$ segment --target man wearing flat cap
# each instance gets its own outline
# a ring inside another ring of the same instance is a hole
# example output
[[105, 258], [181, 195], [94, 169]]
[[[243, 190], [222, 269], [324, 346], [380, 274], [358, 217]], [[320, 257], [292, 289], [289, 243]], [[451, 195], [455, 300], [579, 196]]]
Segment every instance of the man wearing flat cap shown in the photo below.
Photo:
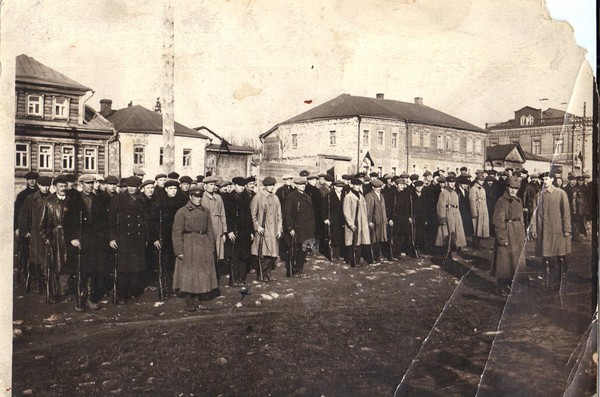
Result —
[[111, 202], [108, 213], [109, 221], [109, 246], [118, 253], [117, 272], [117, 286], [118, 304], [127, 304], [129, 299], [139, 296], [142, 282], [141, 273], [146, 271], [146, 245], [149, 235], [149, 219], [146, 203], [138, 190], [140, 185], [140, 179], [133, 176], [124, 179], [123, 183], [125, 191], [114, 198]]
[[546, 269], [546, 287], [553, 290], [559, 289], [561, 280], [567, 273], [567, 266], [566, 255], [571, 252], [571, 210], [566, 193], [553, 185], [554, 181], [554, 175], [547, 172], [543, 174], [543, 186], [535, 201], [536, 205], [533, 218], [529, 229], [532, 237], [536, 240], [536, 256], [542, 257], [543, 264]]
[[490, 236], [489, 232], [490, 226], [486, 192], [483, 186], [485, 178], [484, 178], [483, 174], [479, 174], [469, 192], [469, 200], [472, 219], [473, 234], [472, 241], [473, 248], [477, 249], [481, 248], [480, 239], [485, 239]]
[[524, 214], [524, 226], [526, 230], [529, 225], [533, 216], [533, 212], [535, 205], [535, 201], [538, 193], [541, 189], [539, 175], [536, 171], [530, 175], [530, 180], [527, 185], [523, 193], [523, 197], [522, 201]]
[[246, 178], [239, 176], [232, 178], [233, 189], [227, 196], [223, 196], [223, 200], [225, 208], [228, 234], [224, 245], [226, 262], [229, 267], [229, 284], [235, 286], [245, 285], [247, 275], [251, 268], [251, 246], [254, 235], [254, 231], [250, 207], [251, 198], [246, 192]]
[[491, 271], [491, 275], [497, 277], [498, 289], [498, 293], [503, 296], [508, 296], [514, 275], [524, 248], [525, 240], [525, 229], [523, 226], [523, 210], [522, 201], [518, 198], [517, 193], [520, 186], [520, 181], [516, 176], [509, 180], [503, 195], [496, 203], [494, 208], [492, 222], [495, 232], [495, 242], [493, 253]]
[[386, 199], [387, 209], [387, 217], [391, 232], [390, 240], [392, 240], [393, 252], [390, 253], [391, 257], [403, 260], [408, 260], [407, 252], [412, 252], [411, 233], [411, 223], [410, 198], [411, 193], [407, 190], [406, 181], [409, 176], [406, 172], [397, 177], [395, 191]]
[[436, 209], [439, 195], [445, 182], [445, 177], [443, 183], [440, 183], [439, 169], [432, 176], [431, 183], [423, 188], [423, 195], [425, 196], [427, 220], [427, 225], [425, 235], [426, 243], [424, 247], [426, 253], [434, 254], [434, 249], [438, 226], [438, 218]]
[[591, 203], [587, 186], [584, 185], [584, 176], [576, 176], [576, 184], [572, 192], [571, 204], [572, 214], [572, 222], [573, 240], [578, 241], [580, 240], [580, 234], [585, 237], [587, 236], [586, 225], [587, 220], [591, 212]]
[[305, 192], [311, 199], [312, 204], [313, 208], [313, 216], [315, 223], [316, 227], [315, 232], [315, 237], [318, 241], [322, 241], [324, 230], [322, 221], [321, 216], [321, 202], [322, 196], [321, 192], [317, 186], [316, 187], [318, 176], [314, 174], [310, 174], [310, 175], [306, 177], [307, 183]]
[[387, 231], [388, 223], [386, 207], [386, 203], [383, 193], [382, 195], [383, 181], [374, 178], [371, 182], [372, 188], [371, 192], [367, 193], [365, 197], [368, 224], [369, 228], [371, 248], [369, 261], [372, 263], [379, 263], [381, 259], [383, 245], [387, 243], [388, 239]]
[[363, 249], [371, 244], [369, 232], [368, 218], [366, 202], [361, 190], [363, 182], [358, 178], [351, 179], [351, 190], [346, 195], [343, 202], [343, 210], [345, 221], [345, 241], [348, 256], [347, 261], [353, 267], [362, 266], [361, 259]]
[[[43, 290], [43, 274], [42, 267], [45, 257], [45, 247], [40, 236], [40, 222], [43, 206], [46, 199], [50, 194], [49, 192], [52, 178], [46, 176], [42, 176], [37, 179], [38, 190], [33, 194], [28, 196], [20, 210], [18, 218], [18, 229], [20, 238], [28, 242], [28, 246], [22, 246], [23, 251], [28, 248], [28, 252], [21, 252], [28, 255], [22, 258], [24, 264], [29, 263], [28, 269], [23, 269], [27, 275], [26, 279], [32, 282], [26, 285], [27, 293], [32, 285], [34, 290], [37, 294]], [[25, 260], [29, 257], [29, 261]]]
[[257, 274], [259, 281], [277, 281], [270, 273], [274, 270], [278, 253], [278, 240], [282, 235], [283, 230], [281, 206], [278, 198], [274, 193], [274, 187], [276, 183], [276, 179], [268, 176], [262, 180], [263, 189], [258, 192], [252, 200], [250, 205], [250, 209], [255, 235], [252, 246], [252, 254], [257, 260], [257, 266], [259, 266]]
[[466, 246], [466, 240], [459, 208], [458, 196], [455, 189], [456, 178], [453, 176], [446, 177], [447, 185], [441, 192], [438, 201], [436, 209], [439, 221], [439, 226], [435, 246], [441, 248], [440, 253], [450, 252], [450, 257], [453, 261], [457, 260], [453, 252], [454, 248], [459, 251]]
[[[346, 185], [345, 181], [340, 180], [333, 182], [333, 188], [330, 193], [323, 198], [321, 206], [321, 217], [325, 226], [328, 242], [331, 246], [332, 253], [327, 252], [326, 255], [331, 260], [338, 260], [343, 256], [344, 238], [344, 219], [342, 202], [345, 196], [344, 188]], [[325, 247], [327, 251], [329, 247]]]
[[218, 279], [228, 272], [224, 261], [225, 256], [224, 247], [227, 231], [227, 223], [226, 214], [222, 198], [216, 193], [218, 178], [210, 176], [204, 179], [204, 187], [205, 191], [202, 197], [202, 206], [207, 210], [210, 215], [215, 238], [216, 255], [217, 275]]
[[30, 172], [32, 171], [26, 173], [24, 177], [26, 181], [26, 185], [25, 189], [18, 193], [15, 201], [14, 208], [14, 226], [13, 230], [17, 233], [18, 238], [18, 219], [19, 213], [26, 199], [31, 195], [37, 192], [38, 188], [36, 184], [37, 179], [39, 178], [39, 174], [36, 172]]
[[312, 200], [305, 191], [307, 182], [306, 178], [302, 177], [297, 177], [293, 181], [296, 186], [295, 190], [289, 194], [284, 203], [283, 218], [283, 228], [289, 249], [288, 260], [286, 267], [286, 277], [305, 277], [303, 272], [304, 264], [306, 260], [307, 252], [303, 248], [304, 243], [315, 238], [315, 223]]
[[294, 188], [292, 184], [293, 178], [293, 176], [288, 174], [283, 176], [282, 179], [285, 183], [276, 190], [276, 195], [279, 199], [282, 206], [283, 206], [286, 198], [288, 194], [292, 192]]

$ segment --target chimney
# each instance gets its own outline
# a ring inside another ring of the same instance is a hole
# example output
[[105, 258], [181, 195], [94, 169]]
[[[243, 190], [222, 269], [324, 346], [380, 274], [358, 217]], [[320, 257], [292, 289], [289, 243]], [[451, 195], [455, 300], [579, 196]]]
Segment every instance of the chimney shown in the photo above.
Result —
[[384, 93], [377, 93], [376, 95], [376, 99], [384, 99]]
[[100, 114], [105, 117], [109, 116], [112, 112], [112, 100], [108, 99], [102, 99], [101, 101], [100, 99], [101, 109]]
[[415, 97], [414, 99], [414, 103], [418, 105], [423, 105], [423, 98], [421, 97]]
[[160, 97], [159, 96], [156, 100], [154, 111], [160, 114], [162, 113], [162, 106], [160, 101]]

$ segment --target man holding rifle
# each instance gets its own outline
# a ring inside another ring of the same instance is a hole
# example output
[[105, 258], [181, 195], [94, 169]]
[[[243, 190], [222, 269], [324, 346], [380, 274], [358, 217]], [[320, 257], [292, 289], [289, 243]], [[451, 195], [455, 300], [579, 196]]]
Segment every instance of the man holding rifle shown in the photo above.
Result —
[[255, 236], [252, 246], [252, 255], [256, 256], [258, 260], [258, 274], [263, 276], [261, 281], [276, 281], [271, 275], [271, 271], [275, 268], [275, 264], [278, 254], [278, 240], [282, 234], [282, 215], [280, 202], [274, 192], [276, 180], [268, 175], [262, 182], [264, 189], [260, 191], [255, 195], [250, 204], [250, 210], [255, 232]]
[[296, 186], [296, 190], [288, 195], [284, 204], [283, 221], [283, 226], [290, 242], [290, 250], [288, 264], [286, 271], [287, 277], [306, 277], [303, 272], [303, 269], [307, 254], [302, 248], [303, 243], [308, 240], [315, 238], [315, 221], [313, 211], [313, 204], [309, 196], [305, 192], [307, 181], [306, 177], [297, 177], [293, 181]]

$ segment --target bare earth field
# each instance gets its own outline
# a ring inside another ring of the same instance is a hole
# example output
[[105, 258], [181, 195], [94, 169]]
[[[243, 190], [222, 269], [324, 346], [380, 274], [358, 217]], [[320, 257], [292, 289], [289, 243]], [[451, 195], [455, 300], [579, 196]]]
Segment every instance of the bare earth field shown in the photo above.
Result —
[[[468, 250], [459, 263], [442, 264], [439, 258], [424, 257], [363, 268], [350, 268], [340, 262], [330, 263], [320, 256], [310, 257], [305, 269], [308, 279], [285, 279], [282, 262], [274, 273], [278, 280], [270, 283], [252, 283], [243, 300], [238, 287], [231, 288], [223, 278], [220, 297], [206, 303], [211, 310], [189, 314], [183, 310], [183, 300], [174, 298], [158, 303], [157, 292], [145, 292], [141, 301], [117, 308], [108, 303], [96, 312], [75, 313], [74, 302], [46, 305], [41, 294], [25, 294], [21, 286], [14, 289], [13, 395], [68, 396], [142, 395], [199, 396], [460, 396], [481, 395], [520, 395], [509, 388], [535, 357], [537, 370], [544, 365], [544, 376], [555, 380], [547, 391], [543, 387], [548, 384], [521, 379], [523, 395], [563, 395], [570, 373], [567, 363], [592, 318], [589, 290], [589, 242], [574, 244], [570, 285], [562, 293], [562, 306], [557, 294], [544, 291], [534, 261], [517, 278], [520, 287], [507, 299], [496, 295], [494, 281], [489, 275], [491, 238], [483, 251]], [[562, 328], [560, 343], [547, 336]], [[535, 354], [542, 345], [551, 357]], [[543, 301], [543, 307], [530, 304]], [[529, 332], [536, 325], [540, 332]]]

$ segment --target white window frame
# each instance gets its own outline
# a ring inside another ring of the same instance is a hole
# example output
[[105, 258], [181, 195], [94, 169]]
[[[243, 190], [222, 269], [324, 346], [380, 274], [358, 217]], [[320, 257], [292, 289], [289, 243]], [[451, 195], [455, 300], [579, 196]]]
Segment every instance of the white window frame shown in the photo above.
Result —
[[[30, 116], [38, 116], [43, 117], [44, 113], [44, 95], [36, 94], [28, 94], [27, 97], [27, 115]], [[39, 99], [36, 101], [32, 101], [31, 97], [36, 97]], [[36, 105], [38, 107], [36, 112], [35, 109]], [[32, 110], [32, 105], [34, 108], [33, 112]]]
[[182, 159], [182, 163], [183, 167], [191, 167], [192, 163], [192, 149], [190, 148], [184, 148], [182, 152], [183, 154]]
[[474, 150], [475, 153], [481, 153], [482, 149], [482, 144], [481, 139], [476, 139], [474, 142], [475, 147]]
[[[141, 167], [145, 166], [145, 146], [141, 145], [134, 145], [133, 150], [133, 165], [137, 167]], [[136, 149], [141, 149], [141, 151], [137, 152]]]
[[471, 137], [467, 137], [466, 140], [466, 152], [471, 153], [473, 152], [473, 138]]
[[458, 152], [459, 150], [460, 152], [460, 136], [455, 136], [454, 139], [454, 151]]
[[393, 148], [397, 148], [398, 146], [398, 133], [394, 132], [391, 135], [391, 147]]
[[564, 152], [564, 139], [560, 137], [556, 137], [555, 135], [554, 140], [554, 153], [555, 153], [559, 154]]
[[[30, 170], [30, 142], [15, 142], [15, 169], [23, 169]], [[25, 151], [19, 150], [16, 148], [20, 145], [25, 145]]]
[[[61, 147], [61, 169], [64, 171], [72, 171], [75, 169], [76, 159], [76, 151], [74, 146], [72, 145], [66, 145]], [[71, 165], [70, 167], [65, 167], [65, 160], [69, 160], [69, 156]], [[71, 154], [69, 155], [65, 153], [65, 149], [69, 149], [72, 150]]]
[[383, 174], [383, 168], [384, 167], [380, 166], [378, 168], [378, 175], [380, 178]]
[[419, 147], [421, 142], [420, 143], [421, 137], [421, 133], [417, 130], [413, 130], [411, 136], [411, 146], [415, 147]]
[[362, 131], [362, 146], [365, 147], [369, 147], [370, 145], [370, 130], [366, 129]]
[[526, 119], [526, 125], [530, 126], [534, 124], [534, 117], [532, 115], [528, 115]]
[[[64, 97], [53, 97], [52, 104], [52, 117], [58, 119], [69, 119], [70, 103], [70, 98]], [[65, 103], [62, 105], [58, 105], [56, 101], [60, 99], [64, 99]], [[65, 114], [60, 114], [56, 112], [58, 106], [64, 110], [63, 113]]]
[[391, 171], [392, 176], [395, 176], [397, 173], [397, 167], [391, 167], [392, 173]]
[[[83, 170], [86, 172], [97, 172], [98, 168], [98, 148], [94, 147], [84, 147], [83, 152]], [[88, 161], [92, 162], [91, 167], [88, 162]]]
[[[38, 146], [38, 169], [41, 170], [53, 171], [54, 167], [54, 144], [49, 144], [39, 143]], [[43, 153], [43, 148], [49, 148], [48, 152]], [[44, 161], [42, 161], [42, 154], [44, 157]]]
[[453, 149], [453, 143], [449, 136], [445, 136], [444, 139], [444, 150], [447, 151], [452, 151]]
[[293, 149], [297, 149], [298, 147], [298, 135], [296, 134], [291, 134], [291, 148]]
[[334, 130], [330, 130], [329, 133], [329, 146], [332, 147], [336, 146], [336, 131]]
[[431, 140], [430, 137], [431, 136], [429, 132], [424, 132], [423, 135], [423, 147], [426, 148], [430, 148], [431, 144]]
[[379, 148], [383, 148], [385, 145], [385, 131], [381, 130], [378, 130], [377, 133], [377, 145]]
[[532, 142], [532, 153], [537, 155], [541, 155], [541, 139], [533, 139]]
[[438, 150], [443, 150], [444, 148], [444, 136], [442, 135], [437, 135], [437, 139], [436, 146]]

